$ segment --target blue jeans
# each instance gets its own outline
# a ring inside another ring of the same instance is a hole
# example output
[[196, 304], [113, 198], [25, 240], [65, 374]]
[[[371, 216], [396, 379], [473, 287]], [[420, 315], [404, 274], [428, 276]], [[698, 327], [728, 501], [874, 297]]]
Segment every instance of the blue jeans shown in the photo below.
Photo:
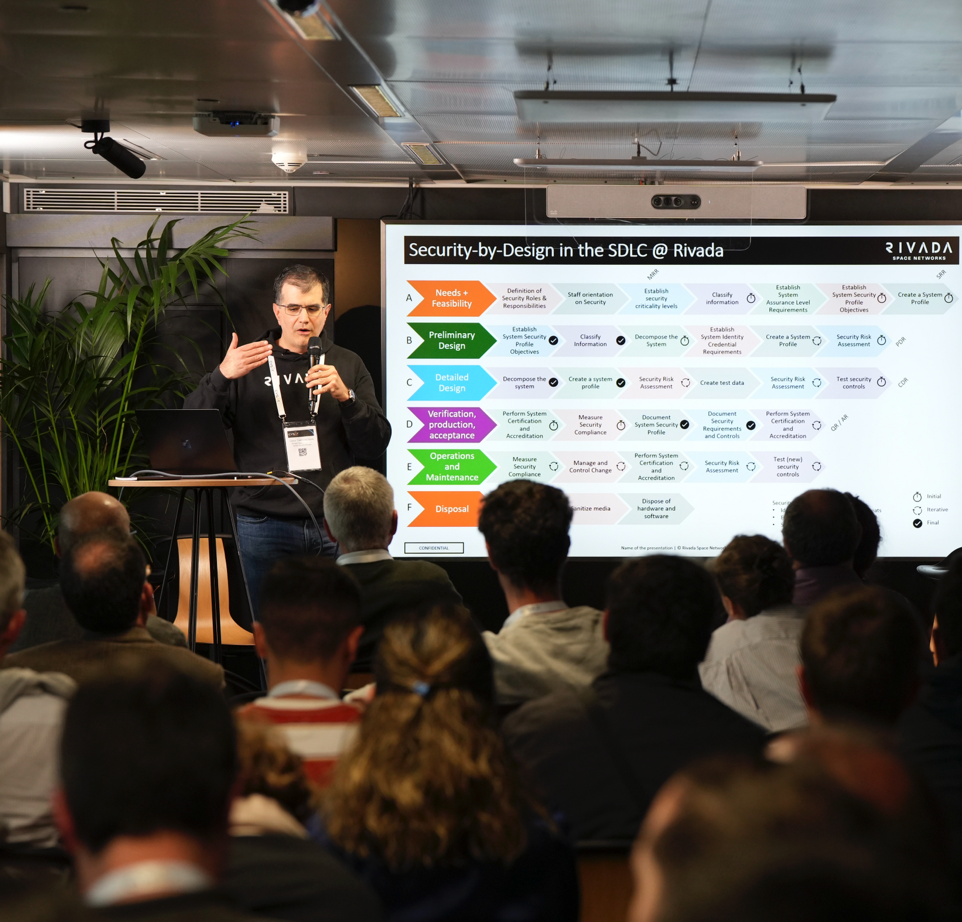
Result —
[[260, 604], [260, 589], [263, 579], [277, 560], [287, 557], [318, 554], [322, 556], [337, 557], [338, 546], [328, 538], [325, 531], [319, 534], [310, 520], [283, 520], [262, 516], [251, 516], [239, 513], [236, 515], [239, 550], [254, 610], [253, 617], [257, 621]]

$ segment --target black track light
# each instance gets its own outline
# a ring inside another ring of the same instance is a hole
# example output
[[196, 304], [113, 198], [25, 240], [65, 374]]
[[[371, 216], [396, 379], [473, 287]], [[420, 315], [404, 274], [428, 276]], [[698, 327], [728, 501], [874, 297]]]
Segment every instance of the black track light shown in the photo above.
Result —
[[146, 170], [146, 163], [127, 148], [113, 139], [104, 136], [109, 129], [109, 121], [105, 119], [83, 119], [81, 125], [81, 131], [94, 134], [94, 140], [85, 142], [84, 147], [106, 160], [130, 178], [139, 178], [143, 176]]
[[146, 163], [128, 149], [111, 138], [103, 137], [94, 142], [90, 147], [93, 153], [102, 157], [128, 176], [135, 179], [143, 176], [146, 170]]
[[277, 0], [278, 7], [283, 11], [291, 15], [298, 16], [308, 16], [316, 12], [319, 6], [319, 0]]

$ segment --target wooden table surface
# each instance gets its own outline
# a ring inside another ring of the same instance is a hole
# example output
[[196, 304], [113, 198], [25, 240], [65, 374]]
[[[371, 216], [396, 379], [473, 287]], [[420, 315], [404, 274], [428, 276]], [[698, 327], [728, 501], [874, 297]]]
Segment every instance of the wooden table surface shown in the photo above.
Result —
[[130, 487], [216, 487], [251, 486], [263, 486], [280, 485], [279, 481], [289, 485], [296, 482], [294, 477], [279, 477], [278, 479], [258, 477], [252, 478], [207, 478], [199, 476], [194, 478], [111, 479], [107, 484], [111, 487], [121, 488]]

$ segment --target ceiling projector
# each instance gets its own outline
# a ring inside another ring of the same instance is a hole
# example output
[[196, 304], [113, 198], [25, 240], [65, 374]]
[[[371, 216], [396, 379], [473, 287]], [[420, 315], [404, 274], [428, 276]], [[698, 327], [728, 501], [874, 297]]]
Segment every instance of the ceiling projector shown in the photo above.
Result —
[[270, 113], [260, 113], [248, 111], [213, 111], [205, 113], [198, 113], [193, 116], [193, 129], [204, 136], [213, 137], [275, 137], [280, 131], [280, 117]]

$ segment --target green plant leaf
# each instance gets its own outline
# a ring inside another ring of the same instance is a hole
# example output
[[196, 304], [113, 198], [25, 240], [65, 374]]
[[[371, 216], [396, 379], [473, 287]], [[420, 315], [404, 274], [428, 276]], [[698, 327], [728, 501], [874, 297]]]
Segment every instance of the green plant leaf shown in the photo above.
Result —
[[[135, 413], [140, 408], [165, 405], [171, 397], [180, 399], [191, 387], [181, 349], [165, 350], [163, 361], [151, 353], [168, 306], [185, 304], [188, 294], [198, 295], [201, 281], [208, 282], [226, 314], [226, 304], [217, 282], [226, 275], [221, 261], [228, 253], [227, 243], [239, 239], [255, 239], [248, 217], [213, 229], [180, 251], [172, 246], [177, 219], [168, 220], [157, 235], [157, 218], [129, 257], [124, 255], [124, 244], [114, 237], [109, 258], [102, 258], [99, 286], [59, 310], [47, 311], [45, 304], [51, 280], [20, 298], [6, 298], [7, 333], [4, 339], [5, 357], [0, 366], [0, 414], [8, 447], [20, 458], [24, 487], [22, 501], [8, 512], [4, 519], [42, 537], [52, 547], [59, 507], [65, 500], [92, 489], [106, 490], [109, 480], [144, 465]], [[199, 354], [197, 343], [184, 339]]]

